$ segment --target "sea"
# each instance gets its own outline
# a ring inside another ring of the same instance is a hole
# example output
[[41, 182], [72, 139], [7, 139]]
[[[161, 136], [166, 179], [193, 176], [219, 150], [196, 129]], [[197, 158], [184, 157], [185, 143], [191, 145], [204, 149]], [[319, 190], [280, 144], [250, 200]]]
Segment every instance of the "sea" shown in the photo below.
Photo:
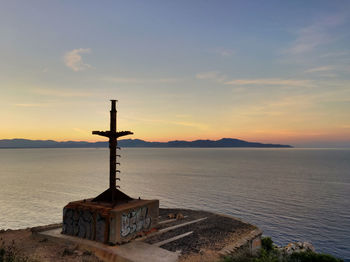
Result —
[[[220, 148], [122, 148], [120, 155], [120, 186], [122, 191], [135, 198], [159, 199], [161, 207], [174, 207], [206, 210], [234, 216], [256, 225], [278, 245], [285, 245], [294, 241], [310, 241], [318, 252], [331, 254], [350, 262], [350, 149], [311, 149], [289, 148], [274, 149]], [[0, 229], [16, 229], [62, 222], [62, 207], [71, 201], [94, 197], [108, 188], [109, 180], [109, 152], [107, 148], [45, 149], [0, 149]]]

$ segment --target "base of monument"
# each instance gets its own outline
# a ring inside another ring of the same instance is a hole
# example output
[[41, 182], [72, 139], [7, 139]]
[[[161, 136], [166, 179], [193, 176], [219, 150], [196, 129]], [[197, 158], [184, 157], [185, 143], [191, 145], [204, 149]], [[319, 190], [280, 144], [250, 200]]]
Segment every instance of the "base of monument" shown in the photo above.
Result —
[[77, 201], [71, 202], [66, 205], [63, 210], [63, 221], [62, 234], [70, 235], [111, 244], [119, 244], [127, 242], [139, 235], [149, 231], [157, 225], [159, 213], [159, 200], [148, 200], [134, 199], [124, 203], [113, 206], [109, 203], [99, 202], [93, 202], [91, 199]]
[[[226, 256], [249, 257], [258, 253], [261, 246], [261, 239], [262, 231], [258, 228], [239, 219], [230, 216], [217, 214], [205, 211], [182, 209], [173, 209], [159, 208], [158, 225], [144, 236], [121, 245], [110, 245], [73, 236], [61, 234], [61, 224], [32, 228], [33, 236], [29, 237], [30, 231], [24, 230], [15, 238], [6, 236], [6, 234], [12, 234], [17, 232], [10, 230], [2, 233], [2, 237], [10, 245], [12, 239], [16, 239], [16, 245], [20, 247], [21, 251], [26, 247], [26, 256], [41, 261], [46, 261], [49, 257], [54, 261], [95, 261], [89, 256], [83, 254], [91, 254], [106, 262], [119, 261], [142, 262], [146, 261], [159, 262], [173, 262], [177, 261], [186, 262], [202, 261], [207, 262], [224, 260]], [[61, 255], [69, 249], [71, 254]], [[46, 252], [39, 257], [38, 252]], [[22, 234], [28, 234], [25, 239]]]

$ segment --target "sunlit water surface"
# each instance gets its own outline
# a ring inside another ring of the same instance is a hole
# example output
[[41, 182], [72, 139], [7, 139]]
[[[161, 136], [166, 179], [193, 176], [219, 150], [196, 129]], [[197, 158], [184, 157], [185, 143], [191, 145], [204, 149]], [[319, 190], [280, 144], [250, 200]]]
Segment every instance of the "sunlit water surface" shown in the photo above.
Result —
[[[235, 216], [257, 225], [278, 244], [286, 244], [292, 241], [311, 241], [318, 251], [329, 253], [350, 261], [350, 150], [345, 149], [169, 149], [124, 148], [121, 153], [121, 189], [132, 197], [151, 198], [160, 199], [161, 207], [176, 207], [208, 210]], [[32, 227], [61, 221], [63, 206], [70, 201], [93, 197], [108, 187], [108, 149], [0, 149], [0, 229]]]

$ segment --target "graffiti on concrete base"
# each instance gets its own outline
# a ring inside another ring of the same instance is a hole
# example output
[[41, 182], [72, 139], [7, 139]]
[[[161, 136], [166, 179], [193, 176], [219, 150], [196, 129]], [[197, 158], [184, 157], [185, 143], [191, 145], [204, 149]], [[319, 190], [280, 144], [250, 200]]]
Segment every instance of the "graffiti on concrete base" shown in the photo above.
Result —
[[102, 242], [104, 241], [105, 228], [106, 224], [105, 218], [97, 214], [96, 217], [96, 224], [94, 221], [94, 213], [90, 211], [86, 210], [73, 209], [69, 208], [64, 208], [63, 213], [63, 224], [62, 233], [69, 235], [77, 236], [81, 238], [85, 238]]
[[148, 209], [147, 207], [143, 207], [136, 210], [131, 210], [128, 214], [124, 213], [122, 214], [121, 225], [121, 237], [125, 237], [136, 232], [138, 232], [144, 229], [149, 229], [149, 228], [151, 224], [151, 218], [148, 214]]

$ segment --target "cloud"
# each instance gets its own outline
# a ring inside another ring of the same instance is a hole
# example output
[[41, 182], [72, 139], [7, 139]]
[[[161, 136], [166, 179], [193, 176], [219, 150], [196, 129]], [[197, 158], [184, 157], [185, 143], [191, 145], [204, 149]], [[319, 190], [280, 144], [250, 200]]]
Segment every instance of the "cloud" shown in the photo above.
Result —
[[321, 58], [334, 57], [342, 57], [350, 55], [350, 52], [348, 51], [341, 51], [339, 52], [332, 52], [326, 53], [322, 55], [320, 55]]
[[273, 78], [262, 78], [258, 79], [236, 79], [223, 83], [226, 85], [276, 85], [289, 86], [308, 87], [313, 86], [312, 81], [308, 80], [287, 79]]
[[94, 94], [84, 91], [85, 92], [80, 92], [74, 91], [67, 89], [49, 89], [39, 88], [35, 88], [31, 90], [31, 92], [36, 94], [49, 96], [60, 97], [86, 97], [91, 96]]
[[244, 86], [249, 85], [261, 85], [288, 86], [305, 87], [309, 87], [313, 86], [312, 82], [311, 80], [295, 79], [268, 78], [250, 79], [239, 79], [227, 80], [227, 76], [220, 73], [221, 72], [215, 71], [208, 71], [210, 72], [205, 72], [196, 74], [196, 78], [200, 80], [209, 80], [216, 81], [219, 83], [226, 85]]
[[192, 116], [189, 114], [176, 114], [175, 117], [178, 118], [189, 118]]
[[226, 76], [217, 71], [211, 71], [207, 72], [197, 73], [195, 77], [200, 80], [211, 80], [219, 82], [224, 82], [226, 78]]
[[215, 53], [219, 54], [221, 56], [226, 57], [230, 57], [234, 55], [235, 55], [236, 51], [232, 49], [220, 48], [219, 48], [215, 50]]
[[78, 133], [82, 134], [86, 134], [84, 135], [89, 134], [90, 134], [90, 131], [88, 130], [81, 129], [77, 127], [74, 127], [73, 130]]
[[318, 67], [309, 69], [305, 71], [305, 73], [309, 73], [320, 72], [330, 71], [334, 69], [333, 68], [332, 66], [321, 66], [323, 67]]
[[317, 73], [317, 76], [324, 77], [329, 77], [333, 78], [338, 76], [337, 72], [338, 73], [349, 73], [350, 71], [350, 66], [342, 65], [336, 65], [332, 66], [323, 66], [319, 67], [311, 68], [303, 72], [306, 73]]
[[48, 105], [49, 104], [39, 103], [17, 103], [19, 104], [14, 104], [14, 106], [21, 107], [47, 107]]
[[335, 40], [335, 36], [332, 36], [331, 31], [336, 27], [344, 23], [344, 16], [339, 15], [337, 16], [330, 16], [318, 21], [313, 24], [300, 29], [297, 33], [297, 36], [291, 47], [288, 48], [283, 52], [294, 55], [301, 54], [311, 51], [318, 46], [327, 44]]
[[172, 83], [180, 81], [182, 79], [174, 78], [146, 78], [126, 77], [104, 77], [103, 80], [115, 83], [130, 84], [137, 84], [156, 83]]
[[204, 72], [196, 74], [196, 78], [199, 79], [215, 79], [219, 76], [219, 72], [215, 71], [210, 71], [208, 72]]
[[169, 124], [179, 125], [181, 126], [190, 127], [201, 130], [205, 130], [209, 127], [206, 125], [201, 123], [185, 121], [176, 121], [172, 122], [169, 122]]
[[143, 122], [155, 123], [157, 124], [172, 125], [181, 126], [194, 128], [200, 130], [206, 130], [208, 129], [208, 125], [202, 123], [191, 121], [173, 121], [161, 119], [153, 118], [142, 117], [142, 118], [137, 117], [133, 117], [133, 118], [128, 117], [127, 119], [134, 121]]
[[66, 66], [70, 68], [74, 71], [82, 71], [87, 69], [92, 68], [92, 66], [88, 64], [83, 62], [81, 54], [87, 54], [91, 53], [91, 49], [89, 48], [78, 48], [80, 49], [75, 49], [66, 53], [64, 56], [64, 62]]

